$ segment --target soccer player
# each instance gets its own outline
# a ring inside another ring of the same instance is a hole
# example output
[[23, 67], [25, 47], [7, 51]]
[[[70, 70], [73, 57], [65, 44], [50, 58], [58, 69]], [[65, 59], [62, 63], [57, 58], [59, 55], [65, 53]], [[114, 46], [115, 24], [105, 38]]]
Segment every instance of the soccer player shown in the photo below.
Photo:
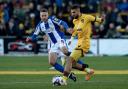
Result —
[[69, 29], [69, 28], [66, 22], [63, 21], [58, 19], [54, 16], [49, 16], [48, 14], [48, 10], [44, 8], [42, 10], [41, 8], [40, 15], [41, 21], [40, 21], [31, 37], [29, 37], [25, 40], [27, 41], [32, 40], [32, 41], [36, 40], [39, 33], [41, 32], [45, 34], [48, 38], [49, 40], [50, 38], [50, 42], [51, 46], [49, 52], [49, 62], [53, 67], [54, 65], [55, 69], [61, 72], [63, 72], [63, 68], [57, 63], [56, 62], [57, 56], [57, 52], [61, 50], [65, 55], [69, 55], [67, 48], [65, 43], [64, 34], [62, 31], [63, 28], [67, 30]]
[[94, 16], [81, 13], [80, 8], [78, 5], [74, 5], [73, 7], [72, 5], [71, 11], [71, 15], [74, 19], [73, 20], [74, 27], [74, 31], [70, 40], [69, 44], [70, 44], [74, 37], [75, 36], [79, 37], [78, 38], [77, 44], [75, 48], [70, 55], [67, 60], [63, 74], [63, 80], [65, 80], [66, 81], [71, 71], [73, 65], [74, 66], [80, 69], [81, 70], [87, 72], [87, 74], [85, 78], [87, 80], [89, 80], [92, 75], [94, 72], [94, 70], [89, 68], [89, 66], [87, 65], [78, 64], [77, 62], [80, 57], [84, 57], [88, 51], [90, 47], [90, 41], [91, 29], [92, 31], [91, 27], [91, 23], [93, 22], [97, 22], [101, 23], [103, 20], [103, 18], [95, 17]]
[[[64, 32], [62, 32], [62, 30], [63, 28], [70, 31], [69, 27], [68, 27], [67, 23], [61, 20], [56, 18], [55, 16], [50, 16], [49, 18], [48, 11], [48, 10], [44, 8], [42, 10], [41, 8], [40, 15], [41, 21], [40, 21], [31, 37], [29, 37], [25, 40], [28, 41], [32, 41], [36, 40], [39, 33], [42, 32], [48, 37], [49, 40], [50, 38], [50, 42], [51, 46], [49, 52], [49, 65], [50, 63], [53, 67], [54, 66], [55, 69], [63, 73], [64, 69], [64, 67], [56, 62], [57, 58], [57, 53], [60, 53], [60, 51], [66, 55], [69, 56], [70, 54], [70, 52], [68, 52], [68, 47], [67, 49], [66, 43], [64, 37]], [[69, 78], [75, 81], [74, 78], [75, 80], [75, 75], [72, 73], [70, 73], [69, 76]]]

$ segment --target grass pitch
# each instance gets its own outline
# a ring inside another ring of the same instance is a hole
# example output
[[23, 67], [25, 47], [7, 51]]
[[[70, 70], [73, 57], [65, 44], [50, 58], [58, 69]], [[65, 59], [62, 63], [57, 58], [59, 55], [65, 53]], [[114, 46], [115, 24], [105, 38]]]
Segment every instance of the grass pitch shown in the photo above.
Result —
[[53, 87], [51, 83], [52, 77], [56, 75], [61, 75], [60, 73], [53, 70], [51, 70], [47, 69], [51, 66], [49, 66], [47, 57], [36, 56], [30, 57], [17, 57], [1, 56], [0, 59], [0, 89], [128, 89], [128, 57], [87, 57], [82, 60], [90, 65], [90, 67], [91, 67], [95, 69], [95, 74], [91, 80], [89, 81], [85, 81], [84, 78], [84, 73], [82, 72], [75, 71], [75, 74], [76, 72], [78, 78], [77, 82], [74, 82], [70, 80], [68, 80], [68, 85], [66, 86], [55, 86]]

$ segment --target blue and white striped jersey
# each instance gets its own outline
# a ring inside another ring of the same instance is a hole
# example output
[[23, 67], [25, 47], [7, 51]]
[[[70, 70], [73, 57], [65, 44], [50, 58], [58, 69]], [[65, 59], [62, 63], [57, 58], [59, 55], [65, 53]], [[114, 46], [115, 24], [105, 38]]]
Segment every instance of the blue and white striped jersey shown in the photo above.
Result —
[[46, 23], [41, 21], [40, 21], [35, 30], [32, 36], [32, 39], [33, 41], [40, 32], [44, 32], [49, 38], [51, 42], [55, 44], [56, 43], [61, 41], [61, 39], [64, 39], [64, 32], [60, 31], [60, 27], [58, 26], [63, 25], [63, 27], [67, 30], [69, 28], [66, 22], [62, 21], [63, 20], [58, 19], [54, 16], [50, 16], [52, 17], [49, 17], [47, 22]]

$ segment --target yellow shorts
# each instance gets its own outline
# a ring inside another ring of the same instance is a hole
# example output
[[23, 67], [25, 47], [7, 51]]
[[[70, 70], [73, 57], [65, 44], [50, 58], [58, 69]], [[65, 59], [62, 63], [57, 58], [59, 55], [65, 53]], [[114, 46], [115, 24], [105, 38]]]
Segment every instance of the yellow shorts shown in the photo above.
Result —
[[81, 57], [83, 57], [83, 50], [81, 49], [74, 49], [70, 55], [70, 57], [72, 57], [75, 61], [79, 61], [77, 60]]

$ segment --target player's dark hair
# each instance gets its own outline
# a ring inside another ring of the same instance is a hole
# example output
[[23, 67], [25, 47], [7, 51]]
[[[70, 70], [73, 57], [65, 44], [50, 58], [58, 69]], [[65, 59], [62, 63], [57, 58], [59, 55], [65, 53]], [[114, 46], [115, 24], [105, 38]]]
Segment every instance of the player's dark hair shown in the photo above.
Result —
[[41, 8], [40, 12], [47, 12], [49, 11], [45, 8]]
[[71, 6], [71, 9], [80, 9], [80, 6], [77, 4], [73, 4], [75, 5]]

